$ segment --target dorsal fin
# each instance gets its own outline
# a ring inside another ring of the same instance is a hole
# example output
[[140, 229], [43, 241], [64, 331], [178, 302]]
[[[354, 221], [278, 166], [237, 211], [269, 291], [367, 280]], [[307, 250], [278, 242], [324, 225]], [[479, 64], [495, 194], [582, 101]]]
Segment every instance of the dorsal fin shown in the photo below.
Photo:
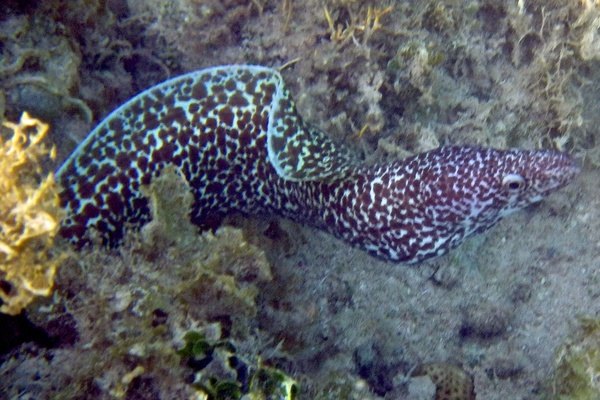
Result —
[[348, 170], [360, 163], [346, 148], [331, 141], [325, 134], [317, 129], [308, 127], [297, 112], [295, 105], [279, 74], [280, 81], [275, 96], [267, 133], [267, 143], [269, 159], [277, 172], [283, 179], [294, 181], [312, 181], [326, 179], [337, 179], [347, 176]]

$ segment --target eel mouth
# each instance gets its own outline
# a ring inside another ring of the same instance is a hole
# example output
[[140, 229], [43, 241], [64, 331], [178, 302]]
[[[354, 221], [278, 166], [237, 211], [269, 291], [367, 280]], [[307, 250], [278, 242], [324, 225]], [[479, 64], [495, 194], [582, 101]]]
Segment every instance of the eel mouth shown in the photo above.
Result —
[[581, 171], [581, 169], [574, 160], [565, 154], [557, 152], [553, 154], [551, 165], [545, 169], [543, 173], [549, 185], [543, 189], [547, 192], [556, 190], [565, 186], [575, 179], [575, 178]]

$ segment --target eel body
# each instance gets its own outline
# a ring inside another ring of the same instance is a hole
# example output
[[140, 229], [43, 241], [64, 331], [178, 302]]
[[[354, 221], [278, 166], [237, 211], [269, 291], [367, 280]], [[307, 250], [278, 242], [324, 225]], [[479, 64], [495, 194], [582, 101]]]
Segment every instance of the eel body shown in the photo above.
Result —
[[320, 228], [380, 258], [411, 263], [440, 255], [457, 246], [467, 237], [490, 228], [502, 217], [537, 201], [571, 181], [579, 169], [565, 154], [546, 150], [539, 151], [499, 150], [475, 147], [444, 147], [388, 164], [366, 166], [320, 131], [306, 125], [299, 115], [279, 73], [275, 70], [257, 66], [233, 65], [200, 70], [171, 79], [136, 96], [113, 112], [94, 129], [57, 171], [57, 179], [62, 186], [61, 201], [68, 213], [61, 229], [61, 234], [79, 246], [89, 242], [89, 230], [96, 230], [106, 244], [119, 244], [125, 226], [140, 227], [150, 219], [148, 200], [140, 193], [140, 186], [149, 184], [165, 166], [172, 164], [187, 181], [194, 195], [191, 219], [197, 225], [235, 211], [250, 214], [272, 213]]

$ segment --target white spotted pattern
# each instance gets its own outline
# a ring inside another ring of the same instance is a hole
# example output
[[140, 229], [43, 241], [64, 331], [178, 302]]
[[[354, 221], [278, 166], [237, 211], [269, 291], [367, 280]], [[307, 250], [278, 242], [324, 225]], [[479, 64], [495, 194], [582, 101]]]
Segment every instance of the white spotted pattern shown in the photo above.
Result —
[[467, 237], [493, 226], [500, 218], [539, 200], [571, 181], [578, 169], [566, 155], [552, 151], [505, 151], [473, 147], [445, 147], [388, 164], [371, 167], [364, 166], [343, 147], [330, 141], [324, 133], [304, 124], [279, 73], [272, 69], [255, 66], [223, 66], [195, 72], [171, 79], [138, 95], [113, 112], [95, 128], [57, 172], [58, 181], [62, 184], [61, 201], [69, 213], [60, 232], [79, 246], [89, 242], [88, 231], [96, 229], [107, 244], [118, 245], [126, 225], [141, 226], [149, 219], [148, 201], [140, 193], [140, 186], [149, 183], [167, 165], [174, 165], [190, 185], [195, 199], [191, 215], [192, 221], [202, 228], [212, 227], [212, 222], [233, 210], [250, 214], [272, 213], [321, 228], [380, 258], [411, 263], [440, 255], [457, 246]]

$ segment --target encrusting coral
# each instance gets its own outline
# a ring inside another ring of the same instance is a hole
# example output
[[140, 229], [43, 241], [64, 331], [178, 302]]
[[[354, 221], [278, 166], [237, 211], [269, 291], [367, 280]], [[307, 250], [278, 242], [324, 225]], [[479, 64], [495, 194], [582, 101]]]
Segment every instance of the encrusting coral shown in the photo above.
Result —
[[159, 242], [171, 250], [170, 256], [179, 261], [184, 268], [177, 268], [177, 274], [181, 281], [176, 287], [177, 297], [185, 304], [192, 306], [194, 315], [203, 318], [213, 318], [220, 315], [238, 315], [253, 316], [256, 312], [255, 299], [259, 292], [254, 283], [272, 280], [269, 264], [263, 252], [257, 248], [247, 243], [241, 231], [227, 227], [220, 228], [215, 234], [207, 232], [198, 238], [196, 227], [190, 223], [188, 214], [193, 200], [188, 183], [171, 167], [166, 167], [150, 186], [143, 188], [143, 192], [150, 200], [152, 219], [142, 230], [142, 241], [154, 249]]
[[0, 136], [0, 274], [1, 284], [0, 297], [3, 303], [0, 312], [16, 315], [37, 296], [47, 296], [51, 293], [56, 269], [64, 255], [52, 255], [51, 251], [64, 211], [60, 208], [56, 185], [52, 174], [41, 178], [40, 158], [54, 156], [54, 149], [49, 149], [41, 142], [48, 130], [48, 126], [24, 113], [18, 124], [4, 122], [4, 126], [13, 131], [12, 138], [5, 141]]
[[435, 400], [474, 400], [475, 396], [473, 378], [466, 373], [463, 369], [451, 364], [450, 363], [430, 363], [419, 366], [414, 373], [414, 376], [428, 376], [436, 387]]

